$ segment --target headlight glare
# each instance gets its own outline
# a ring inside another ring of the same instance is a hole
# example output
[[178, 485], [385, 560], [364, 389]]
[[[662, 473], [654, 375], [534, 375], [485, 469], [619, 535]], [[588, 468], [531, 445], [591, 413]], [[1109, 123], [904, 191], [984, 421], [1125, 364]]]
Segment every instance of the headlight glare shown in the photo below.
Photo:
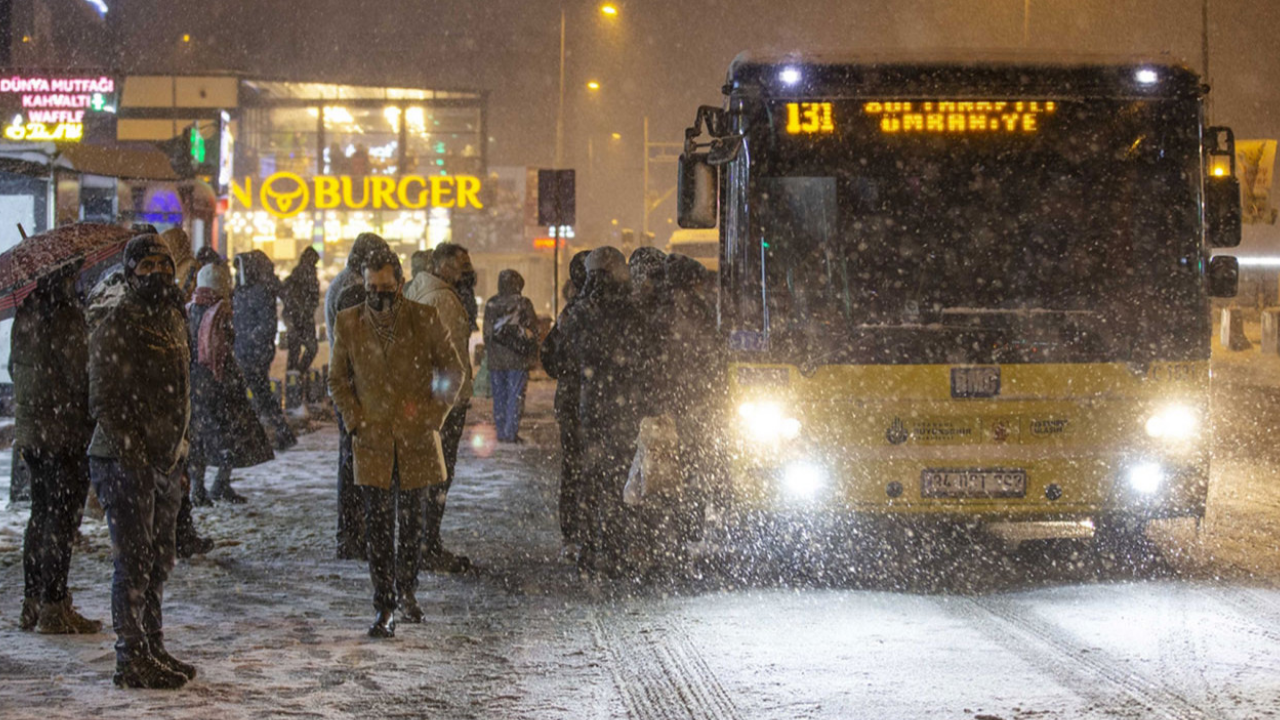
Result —
[[1194, 436], [1198, 430], [1199, 423], [1197, 415], [1189, 407], [1178, 405], [1164, 408], [1154, 414], [1146, 421], [1145, 428], [1148, 435], [1153, 438], [1164, 440], [1185, 440]]
[[800, 436], [801, 424], [798, 419], [787, 416], [780, 404], [769, 401], [759, 402], [745, 402], [739, 406], [739, 415], [744, 429], [750, 437], [758, 441], [769, 442], [781, 439], [791, 440]]
[[1131, 487], [1140, 493], [1147, 495], [1157, 492], [1165, 480], [1165, 474], [1160, 465], [1152, 462], [1146, 462], [1131, 467], [1128, 472], [1128, 480]]

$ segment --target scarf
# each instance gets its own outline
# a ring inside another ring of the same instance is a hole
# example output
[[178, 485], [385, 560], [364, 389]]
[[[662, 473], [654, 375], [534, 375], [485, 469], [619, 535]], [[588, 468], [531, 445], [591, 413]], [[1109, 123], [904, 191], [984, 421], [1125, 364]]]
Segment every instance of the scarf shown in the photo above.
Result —
[[227, 336], [224, 329], [227, 325], [224, 315], [228, 312], [226, 301], [211, 288], [197, 288], [188, 312], [196, 306], [208, 306], [201, 320], [197, 335], [197, 363], [209, 369], [216, 381], [221, 382], [223, 378], [227, 353]]
[[403, 296], [397, 295], [390, 308], [383, 310], [376, 310], [366, 304], [374, 330], [382, 344], [384, 352], [395, 339], [395, 323], [396, 317]]

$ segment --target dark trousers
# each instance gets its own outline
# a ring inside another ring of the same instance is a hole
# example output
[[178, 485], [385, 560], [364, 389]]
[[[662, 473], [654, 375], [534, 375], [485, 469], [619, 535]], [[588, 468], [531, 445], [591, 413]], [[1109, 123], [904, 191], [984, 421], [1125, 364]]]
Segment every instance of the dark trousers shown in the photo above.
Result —
[[355, 484], [352, 440], [340, 415], [338, 419], [339, 431], [338, 498], [337, 553], [340, 558], [358, 558], [364, 556], [365, 540], [365, 530], [364, 501], [359, 487]]
[[299, 325], [287, 324], [286, 335], [287, 369], [297, 371], [305, 375], [310, 368], [318, 352], [318, 341], [314, 324], [306, 323]]
[[514, 442], [517, 436], [522, 413], [528, 374], [527, 370], [504, 370], [498, 371], [490, 370], [490, 377], [493, 399], [493, 405], [497, 439], [503, 442]]
[[113, 625], [117, 638], [115, 647], [118, 661], [126, 662], [140, 653], [148, 653], [148, 646], [162, 644], [162, 606], [164, 585], [176, 559], [175, 530], [182, 492], [181, 469], [165, 474], [150, 468], [140, 470], [125, 467], [115, 460], [100, 458], [89, 458], [92, 483], [105, 511], [113, 547], [114, 569], [111, 604]]
[[637, 521], [636, 514], [623, 503], [623, 491], [636, 449], [635, 440], [637, 433], [636, 427], [593, 428], [584, 424], [581, 437], [583, 441], [583, 481], [581, 487], [585, 528], [583, 546], [601, 555], [620, 552], [634, 540]]
[[371, 578], [374, 589], [374, 608], [379, 612], [395, 610], [398, 600], [415, 594], [421, 557], [422, 518], [426, 494], [426, 489], [400, 490], [398, 462], [393, 472], [391, 489], [387, 489], [365, 486], [361, 488], [364, 497], [367, 550]]
[[88, 457], [80, 453], [55, 455], [24, 448], [21, 453], [30, 470], [31, 513], [24, 537], [23, 556], [24, 578], [24, 596], [45, 603], [59, 603], [67, 598], [67, 581], [74, 539], [81, 520], [89, 488]]
[[464, 402], [454, 407], [447, 416], [441, 430], [441, 438], [446, 468], [446, 483], [428, 487], [423, 525], [423, 547], [425, 552], [434, 553], [443, 550], [440, 533], [447, 496], [455, 475], [459, 445], [465, 429], [465, 421], [469, 406]]
[[561, 479], [559, 491], [559, 518], [563, 542], [582, 543], [585, 537], [588, 515], [584, 488], [583, 455], [581, 432], [576, 413], [571, 416], [567, 412], [561, 417], [559, 425], [561, 448]]
[[258, 416], [265, 419], [274, 428], [277, 446], [292, 445], [296, 439], [283, 414], [280, 400], [272, 391], [270, 376], [270, 360], [266, 362], [246, 364], [242, 366], [246, 382], [253, 396], [253, 405]]
[[[232, 461], [228, 458], [223, 458], [218, 466], [211, 492], [216, 495], [229, 489], [233, 472]], [[192, 461], [189, 466], [191, 486], [204, 489], [207, 466], [204, 462]]]

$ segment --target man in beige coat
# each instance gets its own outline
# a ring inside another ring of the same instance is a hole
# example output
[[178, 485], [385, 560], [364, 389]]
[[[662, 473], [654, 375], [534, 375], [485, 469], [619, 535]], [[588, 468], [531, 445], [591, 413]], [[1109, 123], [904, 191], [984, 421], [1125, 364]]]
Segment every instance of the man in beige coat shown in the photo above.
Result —
[[424, 617], [415, 597], [421, 549], [421, 526], [427, 489], [447, 481], [439, 431], [461, 390], [466, 370], [434, 308], [403, 300], [403, 273], [398, 257], [386, 247], [373, 252], [362, 266], [367, 302], [338, 313], [331, 362], [330, 393], [353, 438], [355, 481], [364, 494], [367, 550], [377, 616], [368, 633], [372, 637], [394, 637], [395, 620], [393, 614], [398, 604], [403, 622], [420, 623]]
[[[430, 572], [451, 573], [464, 572], [470, 568], [469, 558], [449, 552], [442, 546], [440, 531], [447, 495], [454, 478], [459, 444], [463, 434], [472, 391], [472, 372], [469, 359], [470, 320], [455, 287], [460, 277], [473, 270], [468, 251], [460, 245], [442, 242], [430, 254], [430, 259], [403, 290], [406, 299], [433, 307], [449, 333], [452, 344], [467, 368], [458, 400], [446, 418], [441, 433], [447, 476], [446, 482], [429, 488], [423, 527], [423, 550], [422, 567]], [[419, 253], [415, 253], [414, 264], [416, 270]]]

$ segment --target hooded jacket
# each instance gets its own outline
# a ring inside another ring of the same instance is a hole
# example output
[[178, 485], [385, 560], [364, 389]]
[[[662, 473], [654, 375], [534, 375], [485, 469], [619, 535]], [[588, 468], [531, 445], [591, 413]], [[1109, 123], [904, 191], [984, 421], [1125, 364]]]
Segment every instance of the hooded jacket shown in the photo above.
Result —
[[320, 291], [316, 265], [319, 260], [319, 254], [312, 248], [308, 247], [302, 254], [297, 264], [283, 283], [282, 299], [283, 303], [283, 318], [288, 326], [304, 328], [310, 324], [314, 335], [314, 316], [320, 300]]
[[456, 289], [429, 271], [425, 271], [417, 274], [414, 278], [403, 290], [404, 297], [408, 300], [433, 307], [448, 332], [451, 344], [463, 362], [465, 373], [462, 389], [458, 399], [459, 404], [470, 399], [473, 393], [473, 373], [469, 360], [470, 320]]
[[237, 255], [241, 283], [233, 295], [235, 340], [234, 347], [236, 357], [243, 368], [249, 369], [269, 366], [274, 358], [276, 349], [277, 319], [276, 304], [279, 282], [274, 273], [274, 267], [268, 257], [259, 250]]
[[[489, 371], [529, 370], [534, 364], [537, 356], [537, 316], [531, 301], [521, 294], [525, 281], [517, 271], [508, 269], [499, 273], [498, 294], [488, 300], [484, 307], [483, 332]], [[518, 331], [528, 340], [527, 349], [510, 346], [494, 339], [498, 329], [508, 324], [514, 324]]]

